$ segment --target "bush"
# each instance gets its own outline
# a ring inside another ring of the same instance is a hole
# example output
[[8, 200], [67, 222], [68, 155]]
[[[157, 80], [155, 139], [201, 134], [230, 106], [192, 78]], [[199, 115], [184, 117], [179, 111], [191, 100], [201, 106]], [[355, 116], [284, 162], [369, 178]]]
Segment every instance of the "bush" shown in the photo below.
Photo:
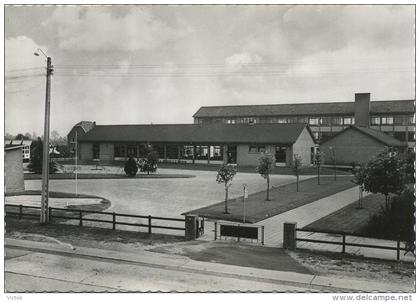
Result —
[[138, 170], [137, 164], [133, 157], [131, 157], [126, 161], [125, 165], [124, 170], [127, 176], [132, 177], [134, 177], [136, 174]]
[[366, 230], [367, 235], [377, 238], [395, 240], [399, 239], [409, 243], [413, 243], [415, 239], [415, 233], [414, 229], [415, 225], [415, 204], [414, 206], [415, 196], [413, 190], [405, 190], [401, 195], [393, 197], [390, 208], [382, 208], [382, 212], [371, 217]]
[[159, 157], [156, 151], [154, 151], [152, 147], [150, 145], [146, 145], [143, 152], [144, 156], [144, 157], [140, 159], [138, 163], [140, 168], [141, 173], [142, 172], [147, 172], [147, 174], [150, 174], [150, 172], [155, 172], [157, 169], [157, 165]]
[[[31, 151], [30, 152], [31, 156], [30, 158], [30, 162], [28, 166], [28, 170], [36, 174], [41, 174], [42, 172], [43, 156], [43, 144], [40, 138], [35, 142], [32, 142], [31, 146], [30, 147]], [[54, 162], [50, 161], [49, 166], [49, 174], [52, 174], [58, 171], [57, 164]]]

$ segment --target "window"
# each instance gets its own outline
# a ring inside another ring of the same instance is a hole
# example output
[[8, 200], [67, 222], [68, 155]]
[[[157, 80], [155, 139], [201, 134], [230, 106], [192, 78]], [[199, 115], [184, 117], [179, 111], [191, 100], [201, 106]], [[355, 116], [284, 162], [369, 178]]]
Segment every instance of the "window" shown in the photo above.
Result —
[[343, 125], [343, 118], [341, 117], [332, 117], [331, 120], [331, 125]]
[[319, 118], [309, 118], [309, 124], [312, 125], [318, 125], [319, 123]]
[[250, 145], [249, 148], [249, 153], [257, 153], [257, 146], [255, 145]]
[[127, 148], [127, 156], [130, 157], [136, 157], [137, 155], [137, 146], [135, 145], [128, 145]]
[[288, 123], [297, 123], [298, 122], [298, 118], [296, 117], [289, 117], [288, 119]]
[[330, 118], [328, 117], [324, 117], [320, 118], [320, 124], [326, 126], [326, 125], [330, 125]]
[[319, 132], [313, 132], [314, 136], [316, 140], [319, 140], [320, 134], [319, 136]]
[[281, 124], [284, 124], [288, 122], [287, 118], [278, 118], [277, 122]]
[[126, 146], [122, 144], [116, 144], [114, 147], [114, 157], [126, 157], [126, 152], [125, 154], [126, 149]]
[[413, 142], [415, 141], [415, 133], [413, 132], [408, 132], [408, 141]]
[[382, 117], [381, 118], [381, 124], [384, 125], [393, 125], [393, 117], [391, 116], [384, 116]]
[[344, 117], [343, 121], [344, 123], [344, 125], [353, 125], [354, 123], [354, 117]]
[[394, 125], [403, 125], [404, 123], [404, 116], [400, 115], [396, 115], [395, 117], [394, 115]]
[[414, 125], [415, 123], [415, 115], [410, 115], [408, 119], [410, 125]]
[[372, 116], [371, 119], [371, 125], [380, 125], [380, 117], [378, 116]]
[[298, 117], [297, 122], [300, 123], [308, 123], [308, 118], [306, 117]]
[[235, 124], [236, 122], [236, 120], [234, 119], [228, 119], [227, 122], [227, 124]]
[[264, 145], [250, 145], [249, 148], [249, 153], [258, 153], [265, 152], [266, 148]]
[[98, 144], [93, 144], [93, 159], [99, 159], [100, 151], [100, 145]]

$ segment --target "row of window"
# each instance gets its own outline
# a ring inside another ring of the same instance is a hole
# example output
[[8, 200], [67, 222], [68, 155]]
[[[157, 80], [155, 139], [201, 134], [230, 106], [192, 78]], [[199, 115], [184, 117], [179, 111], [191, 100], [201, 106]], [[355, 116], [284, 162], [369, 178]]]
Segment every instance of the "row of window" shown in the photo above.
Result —
[[[314, 131], [313, 133], [316, 140], [321, 141], [323, 141], [328, 138], [336, 134], [338, 132], [322, 132]], [[392, 136], [397, 139], [404, 142], [406, 141], [406, 132], [387, 132], [385, 133], [391, 136]], [[410, 142], [415, 142], [415, 133], [413, 132], [408, 132], [407, 135], [407, 141]]]
[[262, 145], [250, 145], [249, 148], [249, 153], [261, 153], [266, 151], [266, 146]]
[[[213, 119], [212, 122], [221, 122], [229, 124], [238, 124], [261, 123], [280, 123], [284, 124], [289, 123], [308, 123], [314, 126], [334, 126], [353, 125], [356, 119], [352, 116], [344, 116], [322, 117], [297, 117], [247, 117], [229, 118], [225, 119], [221, 118]], [[390, 115], [388, 116], [371, 116], [371, 125], [415, 125], [415, 115]], [[201, 119], [197, 119], [198, 124], [206, 120]]]

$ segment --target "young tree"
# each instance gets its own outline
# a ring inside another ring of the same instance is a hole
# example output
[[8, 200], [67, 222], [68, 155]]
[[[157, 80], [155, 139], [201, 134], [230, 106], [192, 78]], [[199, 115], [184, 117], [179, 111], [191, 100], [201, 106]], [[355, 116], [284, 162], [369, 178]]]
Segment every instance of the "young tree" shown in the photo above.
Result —
[[319, 150], [317, 150], [315, 154], [314, 161], [314, 163], [317, 168], [318, 184], [319, 186], [320, 184], [320, 169], [322, 162], [322, 152]]
[[295, 172], [296, 178], [296, 190], [298, 193], [299, 189], [299, 176], [301, 171], [302, 165], [302, 159], [298, 154], [294, 154], [293, 167], [292, 166], [294, 174]]
[[274, 158], [271, 154], [267, 153], [265, 153], [259, 158], [259, 162], [257, 168], [256, 166], [256, 171], [265, 179], [267, 180], [267, 184], [266, 201], [270, 201], [269, 197], [270, 179], [270, 174], [274, 166]]
[[359, 187], [359, 192], [358, 209], [362, 209], [363, 207], [363, 201], [362, 203], [363, 197], [363, 192], [365, 191], [364, 184], [366, 176], [366, 171], [364, 167], [358, 166], [357, 168], [355, 165], [352, 171], [355, 178], [351, 181], [354, 183], [358, 185]]
[[[30, 162], [28, 166], [29, 171], [37, 174], [41, 174], [42, 173], [43, 153], [43, 143], [39, 137], [37, 141], [32, 143], [30, 147], [31, 151], [31, 155]], [[49, 173], [52, 174], [58, 171], [57, 164], [54, 162], [50, 161], [49, 166]]]
[[216, 181], [219, 184], [223, 183], [225, 188], [225, 208], [224, 213], [227, 214], [229, 213], [228, 208], [228, 191], [232, 181], [236, 173], [236, 171], [235, 167], [231, 165], [223, 164], [219, 169], [217, 174]]
[[136, 174], [138, 170], [137, 164], [133, 157], [130, 157], [125, 164], [124, 170], [127, 176], [132, 177], [134, 177]]
[[159, 158], [157, 152], [153, 150], [152, 146], [148, 144], [144, 146], [143, 151], [143, 157], [139, 160], [138, 164], [141, 172], [147, 172], [148, 176], [150, 172], [154, 172], [157, 170], [158, 158]]
[[404, 163], [398, 153], [386, 148], [386, 149], [368, 162], [361, 173], [364, 173], [363, 184], [364, 191], [375, 193], [380, 193], [385, 196], [386, 208], [387, 210], [389, 207], [389, 200], [390, 194], [394, 194], [399, 195], [404, 190], [406, 182], [406, 176]]

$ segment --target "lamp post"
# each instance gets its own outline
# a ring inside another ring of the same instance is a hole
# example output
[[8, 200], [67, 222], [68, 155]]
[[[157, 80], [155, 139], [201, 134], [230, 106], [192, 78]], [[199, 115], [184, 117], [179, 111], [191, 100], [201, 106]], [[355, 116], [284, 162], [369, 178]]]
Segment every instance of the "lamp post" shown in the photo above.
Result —
[[48, 208], [49, 190], [49, 144], [50, 122], [50, 106], [51, 84], [51, 77], [53, 70], [51, 58], [46, 55], [41, 49], [39, 49], [33, 54], [39, 57], [41, 52], [45, 56], [47, 64], [46, 77], [46, 91], [45, 106], [44, 129], [43, 159], [42, 172], [42, 181], [41, 196], [40, 219], [40, 223], [44, 224], [49, 222]]

